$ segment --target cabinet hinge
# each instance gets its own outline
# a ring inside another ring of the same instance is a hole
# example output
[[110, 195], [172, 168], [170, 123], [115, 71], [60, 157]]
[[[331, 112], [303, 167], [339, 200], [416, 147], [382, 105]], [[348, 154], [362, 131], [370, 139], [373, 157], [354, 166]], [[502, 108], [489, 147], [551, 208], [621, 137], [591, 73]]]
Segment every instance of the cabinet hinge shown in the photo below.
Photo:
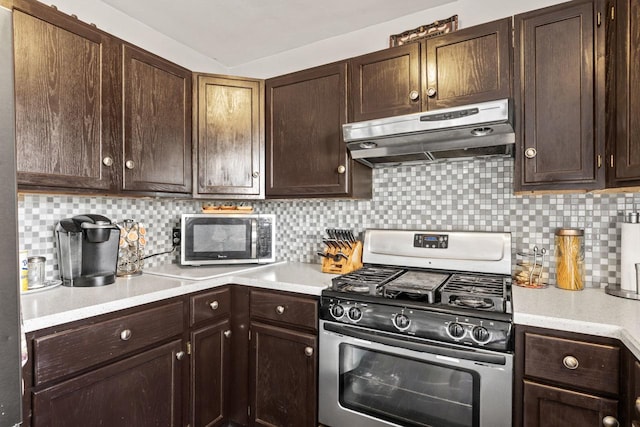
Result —
[[600, 12], [597, 12], [597, 27], [600, 27], [601, 25], [602, 17]]
[[602, 157], [601, 155], [597, 155], [597, 167], [598, 169], [602, 167]]
[[191, 355], [192, 352], [191, 347], [191, 342], [187, 342], [186, 346], [187, 348], [187, 354], [190, 355]]
[[249, 341], [250, 341], [252, 337], [251, 331], [249, 328], [248, 333], [248, 337]]
[[249, 405], [247, 408], [247, 413], [250, 418], [251, 416], [251, 408]]
[[612, 5], [610, 9], [610, 20], [613, 21], [615, 20], [615, 5]]
[[610, 167], [613, 168], [614, 166], [614, 157], [612, 154], [610, 157]]

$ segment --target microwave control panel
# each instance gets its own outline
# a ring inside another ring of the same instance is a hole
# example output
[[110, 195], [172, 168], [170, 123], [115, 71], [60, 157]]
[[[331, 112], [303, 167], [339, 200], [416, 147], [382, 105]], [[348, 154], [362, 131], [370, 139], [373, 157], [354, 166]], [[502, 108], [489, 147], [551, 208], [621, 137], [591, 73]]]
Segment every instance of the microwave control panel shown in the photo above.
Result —
[[257, 255], [259, 259], [269, 259], [274, 258], [274, 226], [273, 222], [275, 220], [273, 216], [260, 216], [258, 219], [258, 231], [257, 235], [258, 241], [258, 251]]

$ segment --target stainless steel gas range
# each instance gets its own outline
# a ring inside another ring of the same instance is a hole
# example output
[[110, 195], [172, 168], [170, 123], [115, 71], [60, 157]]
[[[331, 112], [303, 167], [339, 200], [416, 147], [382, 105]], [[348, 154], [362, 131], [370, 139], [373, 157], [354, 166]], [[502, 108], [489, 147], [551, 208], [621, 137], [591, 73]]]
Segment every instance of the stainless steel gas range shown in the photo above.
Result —
[[408, 230], [366, 230], [364, 238], [363, 269], [333, 279], [333, 286], [322, 293], [320, 311], [319, 421], [326, 426], [337, 427], [381, 426], [486, 427], [510, 426], [512, 417], [513, 351], [511, 303], [511, 237], [509, 233], [463, 232]]

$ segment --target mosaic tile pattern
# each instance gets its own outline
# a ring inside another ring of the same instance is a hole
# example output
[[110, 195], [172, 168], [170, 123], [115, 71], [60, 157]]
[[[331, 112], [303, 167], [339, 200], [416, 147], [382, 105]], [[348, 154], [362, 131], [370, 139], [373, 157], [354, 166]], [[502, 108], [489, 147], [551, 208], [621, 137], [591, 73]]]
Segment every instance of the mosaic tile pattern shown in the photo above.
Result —
[[[289, 200], [257, 201], [252, 204], [257, 212], [277, 214], [277, 253], [280, 260], [320, 263], [316, 252], [323, 249], [320, 241], [326, 228], [352, 228], [357, 234], [368, 228], [430, 229], [511, 232], [513, 240], [513, 261], [517, 260], [517, 251], [529, 250], [535, 245], [550, 251], [546, 263], [553, 284], [555, 275], [553, 256], [554, 231], [561, 227], [577, 227], [585, 229], [586, 286], [596, 287], [617, 283], [619, 275], [620, 224], [625, 213], [640, 209], [640, 194], [591, 194], [516, 196], [512, 193], [513, 159], [493, 158], [374, 169], [373, 200]], [[19, 236], [22, 248], [34, 255], [47, 256], [47, 274], [57, 278], [57, 258], [55, 254], [54, 227], [59, 219], [83, 213], [100, 213], [114, 220], [133, 218], [147, 226], [149, 241], [146, 254], [164, 251], [171, 248], [171, 229], [178, 224], [181, 212], [197, 212], [202, 202], [166, 199], [28, 195], [19, 198]], [[177, 260], [177, 254], [149, 258], [146, 266]]]

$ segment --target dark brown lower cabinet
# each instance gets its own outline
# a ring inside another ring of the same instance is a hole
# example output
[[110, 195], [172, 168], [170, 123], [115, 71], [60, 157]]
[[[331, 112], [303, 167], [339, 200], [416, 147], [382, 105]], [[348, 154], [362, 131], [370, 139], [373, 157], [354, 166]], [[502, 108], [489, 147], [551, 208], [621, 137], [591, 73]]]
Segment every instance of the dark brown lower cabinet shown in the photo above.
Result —
[[182, 405], [181, 382], [183, 362], [176, 357], [182, 347], [182, 340], [176, 340], [133, 356], [33, 393], [33, 411], [32, 426], [37, 427], [49, 427], [134, 426], [138, 427], [151, 426], [181, 426]]
[[569, 390], [563, 388], [539, 384], [525, 380], [524, 385], [524, 426], [596, 426], [607, 425], [602, 421], [607, 417], [618, 417], [618, 401], [594, 395]]
[[191, 359], [191, 370], [192, 416], [193, 427], [210, 427], [223, 425], [227, 417], [227, 409], [226, 402], [228, 394], [229, 383], [230, 351], [230, 323], [228, 318], [214, 324], [196, 330], [191, 333], [192, 354]]
[[315, 354], [317, 335], [251, 321], [250, 391], [251, 419], [254, 426], [305, 427], [317, 426], [317, 381], [316, 377], [317, 365]]

